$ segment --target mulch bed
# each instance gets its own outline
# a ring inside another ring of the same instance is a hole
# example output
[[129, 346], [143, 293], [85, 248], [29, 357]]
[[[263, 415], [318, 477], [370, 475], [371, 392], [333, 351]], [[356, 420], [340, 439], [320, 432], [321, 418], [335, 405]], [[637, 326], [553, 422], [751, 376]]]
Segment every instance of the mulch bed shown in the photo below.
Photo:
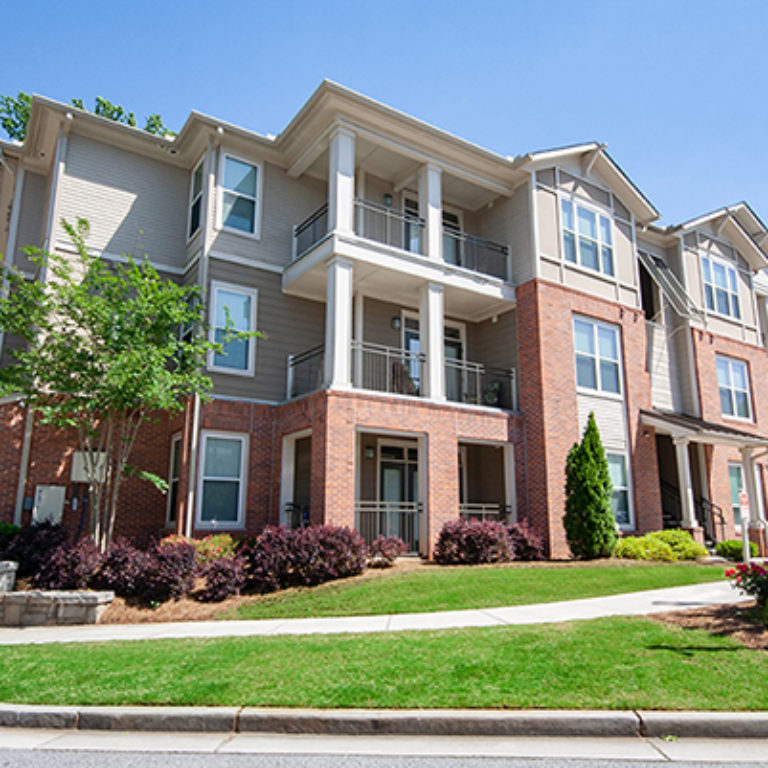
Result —
[[655, 614], [650, 615], [649, 618], [666, 623], [688, 628], [702, 629], [714, 635], [731, 637], [749, 648], [768, 651], [768, 632], [761, 622], [755, 601], [748, 603], [734, 604]]

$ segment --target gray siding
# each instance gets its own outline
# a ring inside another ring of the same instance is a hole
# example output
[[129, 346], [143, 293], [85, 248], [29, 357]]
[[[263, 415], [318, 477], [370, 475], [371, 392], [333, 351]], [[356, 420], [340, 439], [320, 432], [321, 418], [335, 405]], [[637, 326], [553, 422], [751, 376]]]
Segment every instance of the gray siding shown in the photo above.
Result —
[[[76, 135], [71, 135], [68, 140], [64, 173], [61, 178], [57, 215], [73, 223], [79, 216], [89, 219], [91, 229], [87, 244], [91, 248], [113, 254], [147, 254], [154, 263], [183, 268], [185, 257], [185, 238], [189, 173], [184, 169], [112, 146]], [[56, 239], [66, 241], [66, 235], [58, 225]]]
[[[265, 162], [262, 166], [264, 176], [262, 190], [263, 198], [260, 235], [259, 240], [253, 237], [216, 229], [216, 209], [219, 203], [218, 187], [210, 208], [210, 223], [212, 230], [211, 250], [282, 267], [287, 265], [291, 259], [293, 226], [300, 223], [327, 201], [327, 185], [323, 182], [305, 176], [298, 180], [290, 178], [282, 168]], [[217, 186], [219, 165], [216, 161]]]
[[47, 218], [48, 180], [44, 175], [26, 172], [24, 178], [21, 199], [22, 199], [17, 234], [17, 251], [15, 259], [16, 266], [23, 271], [33, 271], [37, 268], [28, 260], [22, 250], [27, 246], [41, 247]]
[[487, 366], [506, 369], [517, 367], [517, 331], [516, 312], [512, 310], [499, 315], [495, 324], [492, 319], [479, 323], [472, 323], [467, 325], [468, 348], [466, 354], [469, 360], [481, 363]]
[[257, 305], [257, 327], [267, 338], [256, 340], [256, 353], [255, 376], [250, 377], [209, 372], [214, 385], [213, 393], [218, 395], [280, 401], [285, 400], [287, 356], [301, 352], [324, 342], [325, 304], [285, 295], [281, 292], [281, 278], [279, 274], [211, 259], [209, 273], [210, 280], [218, 280], [258, 290]]

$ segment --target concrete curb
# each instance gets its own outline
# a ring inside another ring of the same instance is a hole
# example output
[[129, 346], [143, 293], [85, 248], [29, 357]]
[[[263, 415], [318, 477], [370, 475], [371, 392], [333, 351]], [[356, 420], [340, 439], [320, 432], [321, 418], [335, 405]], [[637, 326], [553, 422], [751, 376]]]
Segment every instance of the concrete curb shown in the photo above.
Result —
[[91, 707], [0, 704], [0, 727], [84, 730], [226, 733], [267, 733], [333, 735], [485, 736], [648, 737], [768, 738], [768, 713], [533, 710], [332, 710], [214, 707]]

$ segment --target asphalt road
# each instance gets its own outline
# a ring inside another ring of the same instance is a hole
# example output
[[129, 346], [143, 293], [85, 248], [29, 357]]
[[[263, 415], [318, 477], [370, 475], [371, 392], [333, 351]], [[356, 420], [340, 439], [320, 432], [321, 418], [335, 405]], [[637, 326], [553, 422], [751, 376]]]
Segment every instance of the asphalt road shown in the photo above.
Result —
[[[0, 753], [0, 768], [417, 768], [658, 768], [662, 765], [671, 765], [660, 756], [658, 760], [591, 760], [559, 758], [430, 757], [395, 756], [303, 755], [281, 754], [274, 755], [254, 754], [214, 754], [166, 753], [150, 754], [142, 752], [79, 751], [48, 750], [32, 751], [2, 749]], [[680, 768], [753, 768], [766, 762], [675, 762], [670, 764]]]

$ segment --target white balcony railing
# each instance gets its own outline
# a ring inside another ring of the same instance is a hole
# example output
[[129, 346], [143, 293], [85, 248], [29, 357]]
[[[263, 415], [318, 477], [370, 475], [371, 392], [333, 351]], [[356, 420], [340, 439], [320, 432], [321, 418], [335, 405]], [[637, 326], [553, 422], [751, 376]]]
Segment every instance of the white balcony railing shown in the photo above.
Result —
[[418, 502], [398, 501], [371, 501], [357, 500], [355, 504], [355, 528], [368, 545], [380, 536], [396, 536], [403, 540], [409, 547], [409, 551], [414, 553], [419, 551], [419, 515], [422, 509], [422, 504]]

